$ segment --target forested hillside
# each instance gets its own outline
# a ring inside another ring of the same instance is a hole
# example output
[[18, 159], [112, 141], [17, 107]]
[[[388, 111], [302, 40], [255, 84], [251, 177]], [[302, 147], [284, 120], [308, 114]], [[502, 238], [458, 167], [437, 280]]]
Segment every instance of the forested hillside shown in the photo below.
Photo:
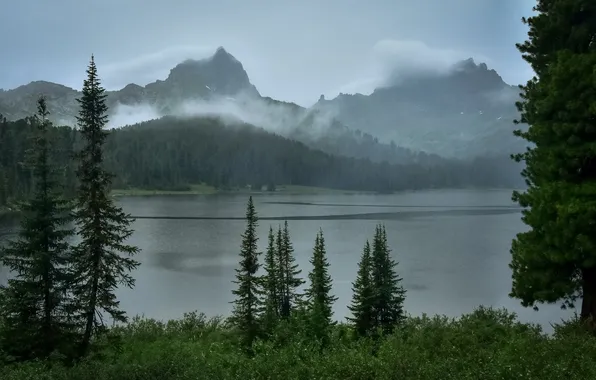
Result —
[[[409, 189], [482, 186], [487, 187], [512, 186], [506, 172], [501, 177], [495, 168], [499, 163], [489, 159], [466, 162], [442, 160], [427, 164], [422, 163], [398, 165], [330, 155], [310, 148], [303, 144], [246, 124], [240, 124], [234, 127], [226, 126], [217, 118], [178, 119], [171, 116], [160, 119], [114, 130], [109, 134], [106, 146], [106, 167], [116, 175], [114, 184], [115, 188], [184, 189], [191, 184], [203, 183], [225, 189], [249, 185], [258, 186], [286, 184], [327, 187], [350, 190], [368, 190], [385, 192]], [[21, 165], [29, 143], [28, 138], [34, 126], [32, 118], [13, 122], [2, 120], [0, 130], [0, 205], [29, 193], [30, 173]], [[51, 134], [58, 151], [54, 161], [61, 166], [68, 192], [74, 188], [74, 171], [70, 157], [77, 140], [77, 133], [69, 127], [54, 127]]]

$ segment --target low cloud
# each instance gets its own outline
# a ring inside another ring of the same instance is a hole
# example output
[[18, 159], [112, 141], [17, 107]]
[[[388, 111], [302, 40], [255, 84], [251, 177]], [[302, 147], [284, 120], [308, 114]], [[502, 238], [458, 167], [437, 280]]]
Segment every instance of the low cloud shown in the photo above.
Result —
[[[316, 138], [327, 132], [332, 120], [335, 115], [330, 111], [312, 113], [307, 109], [281, 102], [273, 102], [263, 99], [239, 94], [233, 97], [218, 97], [210, 99], [188, 99], [170, 107], [169, 115], [181, 118], [208, 117], [218, 117], [226, 124], [232, 126], [242, 122], [262, 128], [270, 132], [285, 136], [293, 132], [307, 117], [311, 118], [307, 124], [309, 137]], [[115, 106], [107, 128], [115, 128], [139, 123], [159, 118], [163, 116], [155, 107], [149, 104], [129, 105], [119, 105]]]
[[188, 59], [201, 59], [206, 58], [212, 55], [216, 47], [210, 46], [175, 46], [160, 51], [135, 57], [134, 59], [118, 62], [114, 62], [99, 66], [100, 73], [103, 80], [103, 85], [108, 89], [119, 89], [130, 83], [135, 83], [141, 85], [145, 85], [158, 79], [165, 79], [171, 69], [181, 62]]
[[117, 104], [114, 108], [109, 120], [107, 127], [112, 128], [136, 124], [142, 122], [160, 118], [161, 116], [154, 107], [148, 104], [130, 105]]
[[359, 93], [367, 95], [373, 92], [375, 88], [397, 83], [405, 78], [417, 75], [440, 75], [448, 73], [457, 62], [473, 57], [477, 63], [482, 62], [490, 64], [490, 60], [486, 57], [472, 52], [433, 47], [422, 41], [410, 40], [399, 40], [385, 39], [377, 42], [372, 48], [370, 54], [370, 65], [363, 69], [362, 77], [326, 94], [329, 97], [333, 97], [340, 93], [354, 94]]

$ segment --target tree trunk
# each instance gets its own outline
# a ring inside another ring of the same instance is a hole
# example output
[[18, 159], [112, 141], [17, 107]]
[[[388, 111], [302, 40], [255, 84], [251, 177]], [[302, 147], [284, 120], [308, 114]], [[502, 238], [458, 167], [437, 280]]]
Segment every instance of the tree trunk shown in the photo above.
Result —
[[582, 269], [582, 285], [583, 297], [581, 311], [580, 316], [581, 320], [589, 322], [593, 324], [596, 320], [596, 267], [592, 268], [586, 268]]

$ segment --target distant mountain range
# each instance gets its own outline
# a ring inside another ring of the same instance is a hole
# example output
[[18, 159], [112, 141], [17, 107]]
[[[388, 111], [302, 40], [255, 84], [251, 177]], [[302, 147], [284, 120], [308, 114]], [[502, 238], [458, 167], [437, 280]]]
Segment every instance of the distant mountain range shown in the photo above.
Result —
[[313, 108], [330, 114], [349, 127], [364, 130], [375, 135], [384, 140], [394, 140], [401, 146], [448, 156], [464, 157], [517, 152], [524, 149], [523, 143], [511, 135], [514, 128], [513, 120], [519, 115], [514, 103], [519, 99], [519, 91], [518, 87], [507, 85], [494, 70], [489, 70], [484, 63], [476, 64], [471, 58], [456, 64], [448, 74], [411, 77], [389, 86], [378, 88], [370, 95], [354, 94], [354, 95], [342, 94], [331, 100], [320, 99]]
[[[524, 144], [512, 135], [517, 114], [514, 104], [518, 96], [517, 88], [507, 85], [494, 70], [489, 70], [485, 64], [477, 64], [471, 59], [460, 62], [447, 74], [412, 77], [376, 90], [371, 95], [353, 94], [341, 94], [333, 100], [320, 99], [311, 109], [261, 96], [240, 62], [221, 46], [209, 59], [184, 61], [172, 69], [166, 79], [140, 86], [132, 83], [117, 91], [108, 91], [107, 102], [113, 117], [118, 112], [135, 112], [136, 107], [150, 107], [152, 118], [168, 115], [221, 115], [241, 120], [303, 142], [330, 153], [358, 157], [367, 157], [377, 161], [401, 162], [408, 161], [432, 161], [438, 157], [471, 158], [481, 156], [501, 155], [523, 150]], [[14, 89], [0, 92], [0, 114], [10, 120], [20, 119], [34, 114], [36, 98], [42, 93], [46, 96], [53, 121], [59, 124], [73, 125], [78, 109], [76, 99], [80, 93], [76, 90], [56, 83], [37, 81]]]

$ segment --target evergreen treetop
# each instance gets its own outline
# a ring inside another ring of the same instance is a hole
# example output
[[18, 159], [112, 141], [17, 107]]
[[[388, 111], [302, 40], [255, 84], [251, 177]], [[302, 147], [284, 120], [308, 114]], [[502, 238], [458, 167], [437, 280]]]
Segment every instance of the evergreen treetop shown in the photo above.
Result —
[[338, 299], [331, 294], [332, 288], [332, 280], [329, 271], [329, 263], [327, 259], [324, 236], [322, 230], [319, 230], [316, 237], [312, 255], [310, 261], [312, 268], [308, 276], [310, 283], [306, 291], [306, 299], [307, 303], [313, 312], [321, 316], [321, 321], [328, 325], [332, 325], [332, 304]]
[[271, 330], [276, 321], [279, 317], [280, 310], [279, 309], [280, 305], [279, 290], [280, 269], [278, 264], [277, 257], [275, 235], [272, 227], [270, 225], [268, 236], [268, 244], [265, 259], [265, 266], [264, 264], [265, 273], [263, 278], [264, 306], [265, 320], [266, 330]]
[[348, 307], [353, 316], [347, 318], [349, 322], [353, 325], [358, 336], [365, 336], [369, 334], [373, 328], [374, 310], [374, 291], [371, 276], [372, 269], [371, 252], [371, 248], [368, 239], [365, 244], [361, 258], [358, 264], [358, 270], [356, 279], [352, 285], [353, 294], [351, 303]]
[[396, 267], [397, 263], [391, 258], [388, 246], [385, 228], [381, 225], [377, 225], [373, 241], [372, 254], [372, 265], [371, 278], [374, 291], [373, 314], [374, 328], [380, 328], [387, 332], [391, 332], [395, 326], [401, 322], [405, 317], [403, 306], [405, 298], [405, 291], [400, 283], [401, 279], [396, 272]]

